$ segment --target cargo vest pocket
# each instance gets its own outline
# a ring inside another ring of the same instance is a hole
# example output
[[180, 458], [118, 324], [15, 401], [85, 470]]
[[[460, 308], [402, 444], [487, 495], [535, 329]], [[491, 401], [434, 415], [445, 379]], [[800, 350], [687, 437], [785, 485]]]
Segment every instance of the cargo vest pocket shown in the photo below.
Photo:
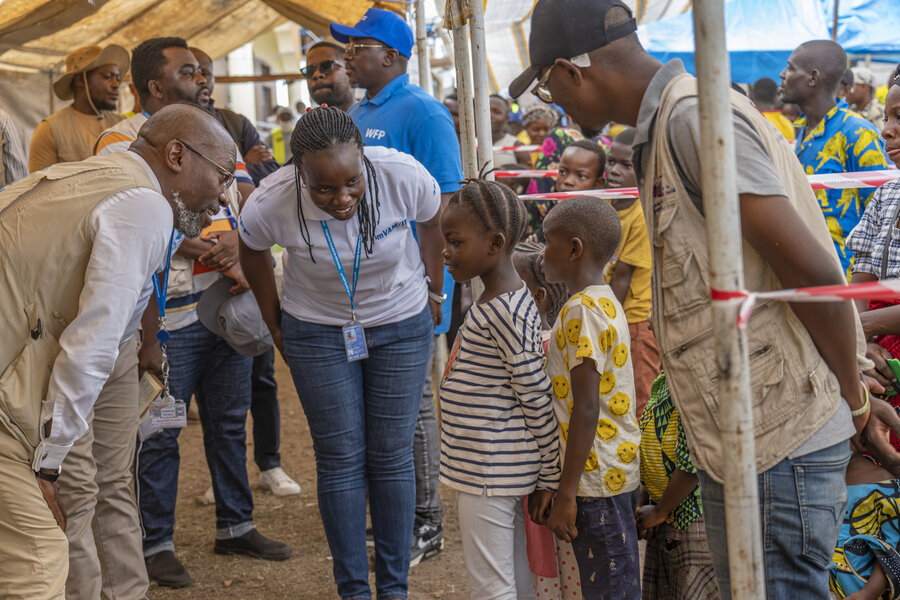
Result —
[[666, 319], [681, 320], [701, 310], [709, 304], [709, 292], [708, 285], [704, 279], [693, 255], [692, 249], [688, 249], [663, 258], [660, 271], [660, 284], [662, 289], [663, 303], [663, 313]]
[[[750, 377], [755, 436], [759, 436], [782, 424], [784, 418], [793, 408], [791, 400], [794, 396], [790, 379], [785, 377], [786, 367], [786, 360], [780, 349], [771, 341], [761, 341], [750, 349]], [[717, 425], [721, 427], [719, 412], [719, 382], [720, 378], [715, 358], [694, 364], [693, 369], [701, 397]], [[768, 337], [767, 340], [774, 340], [778, 337]]]
[[36, 340], [30, 337], [22, 351], [0, 376], [0, 408], [10, 421], [11, 426], [19, 428], [32, 447], [36, 447], [40, 442], [40, 427], [43, 404], [46, 400], [50, 376], [54, 361], [61, 349], [56, 339], [44, 328]]

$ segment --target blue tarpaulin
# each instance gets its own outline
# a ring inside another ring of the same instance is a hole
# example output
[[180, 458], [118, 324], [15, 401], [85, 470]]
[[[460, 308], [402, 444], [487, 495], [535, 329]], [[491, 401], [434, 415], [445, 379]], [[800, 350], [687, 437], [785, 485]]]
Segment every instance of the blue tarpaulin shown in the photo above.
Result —
[[[764, 76], [777, 80], [794, 48], [809, 40], [831, 38], [821, 0], [730, 0], [725, 3], [726, 42], [729, 53], [732, 80], [741, 83], [752, 83]], [[649, 53], [664, 62], [674, 58], [680, 58], [689, 72], [696, 73], [694, 63], [693, 12], [688, 12], [674, 17], [642, 25], [638, 30], [640, 40]], [[895, 2], [898, 0], [884, 0], [884, 3]]]
[[[900, 2], [896, 0], [840, 0], [838, 12], [838, 31], [837, 40], [849, 54], [869, 54], [873, 55], [900, 54]], [[831, 27], [833, 20], [834, 0], [820, 0], [824, 8], [826, 23]]]

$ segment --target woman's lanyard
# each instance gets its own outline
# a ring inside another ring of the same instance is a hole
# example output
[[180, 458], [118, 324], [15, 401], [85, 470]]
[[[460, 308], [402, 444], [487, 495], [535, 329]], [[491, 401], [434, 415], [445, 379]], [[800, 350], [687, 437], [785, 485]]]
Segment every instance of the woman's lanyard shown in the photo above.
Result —
[[151, 278], [158, 307], [159, 321], [159, 327], [156, 336], [160, 343], [162, 355], [162, 369], [164, 392], [164, 397], [169, 396], [169, 387], [168, 383], [169, 367], [167, 359], [166, 345], [171, 333], [167, 332], [165, 317], [165, 308], [169, 273], [170, 269], [173, 242], [175, 230], [173, 228], [167, 248], [166, 260], [162, 284], [159, 280], [158, 274], [154, 272]]
[[342, 282], [344, 288], [350, 300], [351, 314], [351, 320], [356, 322], [355, 308], [355, 304], [354, 300], [357, 287], [361, 255], [361, 230], [358, 234], [354, 258], [353, 274], [352, 279], [352, 291], [349, 284], [339, 256], [334, 243], [328, 226], [325, 221], [321, 221], [321, 226], [331, 253], [333, 261], [336, 267]]
[[361, 324], [357, 322], [355, 311], [355, 295], [357, 287], [360, 264], [362, 243], [361, 242], [361, 230], [358, 234], [355, 251], [352, 281], [352, 290], [348, 281], [328, 227], [326, 221], [321, 221], [320, 223], [331, 253], [333, 261], [341, 279], [342, 283], [350, 301], [351, 315], [351, 321], [342, 327], [342, 334], [348, 361], [360, 360], [368, 357], [368, 353], [364, 329]]

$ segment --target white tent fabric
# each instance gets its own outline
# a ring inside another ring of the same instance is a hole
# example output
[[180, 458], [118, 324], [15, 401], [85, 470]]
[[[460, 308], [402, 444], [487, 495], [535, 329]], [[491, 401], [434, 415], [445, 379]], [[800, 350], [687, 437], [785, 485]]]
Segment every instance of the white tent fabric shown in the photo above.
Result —
[[[530, 17], [536, 0], [487, 0], [485, 10], [486, 44], [489, 58], [488, 62], [491, 92], [506, 94], [509, 83], [528, 66], [528, 40], [530, 32]], [[691, 8], [693, 0], [623, 0], [631, 8], [639, 23], [645, 23], [679, 14]]]

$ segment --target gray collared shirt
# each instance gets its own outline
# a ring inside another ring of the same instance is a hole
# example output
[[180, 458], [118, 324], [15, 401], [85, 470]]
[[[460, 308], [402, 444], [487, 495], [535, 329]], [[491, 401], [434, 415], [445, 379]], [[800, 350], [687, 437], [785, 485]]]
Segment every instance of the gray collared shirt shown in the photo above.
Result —
[[[671, 153], [680, 178], [694, 205], [703, 213], [702, 198], [700, 134], [697, 97], [681, 99], [675, 106], [666, 125]], [[741, 158], [736, 161], [738, 193], [765, 196], [788, 195], [758, 134], [749, 121], [737, 112], [732, 113], [735, 132], [735, 155]], [[633, 146], [633, 163], [639, 183], [642, 186], [652, 152], [653, 129], [664, 89], [675, 77], [686, 71], [680, 59], [673, 59], [664, 65], [652, 78], [641, 101]], [[855, 432], [847, 402], [841, 402], [837, 411], [828, 422], [791, 454], [788, 458], [797, 458], [848, 440]]]
[[[702, 200], [701, 165], [703, 158], [701, 153], [698, 102], [696, 96], [680, 100], [673, 109], [667, 125], [668, 139], [676, 168], [688, 194], [699, 211], [703, 213]], [[746, 193], [764, 196], [786, 196], [786, 191], [759, 136], [751, 123], [739, 113], [734, 112], [735, 150], [740, 159], [737, 163], [737, 186], [739, 195]], [[633, 162], [639, 183], [648, 170], [654, 126], [662, 95], [667, 85], [677, 76], [686, 72], [680, 59], [673, 59], [664, 65], [653, 77], [641, 102], [633, 146], [634, 152]]]

